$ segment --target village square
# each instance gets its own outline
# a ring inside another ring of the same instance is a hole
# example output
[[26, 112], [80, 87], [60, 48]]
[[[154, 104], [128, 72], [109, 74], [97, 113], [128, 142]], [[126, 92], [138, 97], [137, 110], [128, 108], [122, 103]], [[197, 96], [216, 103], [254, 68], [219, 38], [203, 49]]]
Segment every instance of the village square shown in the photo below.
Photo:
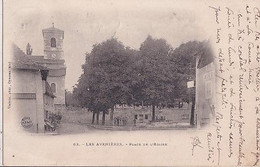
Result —
[[126, 46], [116, 38], [109, 38], [92, 46], [91, 52], [85, 54], [85, 60], [82, 64], [82, 73], [72, 90], [65, 89], [65, 82], [70, 79], [66, 77], [67, 71], [65, 55], [63, 43], [66, 38], [66, 32], [57, 27], [53, 23], [50, 28], [42, 29], [43, 51], [45, 55], [34, 55], [33, 43], [25, 43], [23, 48], [13, 43], [13, 59], [11, 63], [13, 83], [17, 83], [12, 89], [13, 108], [17, 111], [17, 123], [22, 125], [24, 130], [36, 133], [54, 133], [58, 134], [71, 133], [84, 133], [90, 130], [154, 130], [198, 128], [208, 124], [215, 113], [213, 104], [214, 100], [215, 74], [215, 67], [209, 41], [189, 41], [174, 49], [164, 38], [155, 38], [149, 34], [137, 50]]

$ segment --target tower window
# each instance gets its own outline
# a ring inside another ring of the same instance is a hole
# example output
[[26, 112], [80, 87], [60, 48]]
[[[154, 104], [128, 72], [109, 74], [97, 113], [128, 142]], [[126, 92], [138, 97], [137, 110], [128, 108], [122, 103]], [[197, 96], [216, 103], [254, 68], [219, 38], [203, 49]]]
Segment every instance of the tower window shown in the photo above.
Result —
[[54, 83], [51, 84], [51, 89], [53, 93], [56, 93], [56, 84]]
[[51, 38], [51, 47], [56, 47], [56, 39], [55, 38]]

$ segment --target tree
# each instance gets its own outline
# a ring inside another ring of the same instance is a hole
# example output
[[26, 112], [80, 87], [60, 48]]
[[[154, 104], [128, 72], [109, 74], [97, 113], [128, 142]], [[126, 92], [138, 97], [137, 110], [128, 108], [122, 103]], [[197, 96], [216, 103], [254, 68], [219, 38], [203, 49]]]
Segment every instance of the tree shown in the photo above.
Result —
[[[137, 51], [125, 46], [115, 38], [112, 38], [99, 44], [94, 45], [91, 53], [86, 54], [85, 62], [82, 66], [83, 72], [73, 90], [73, 97], [76, 97], [80, 105], [86, 107], [93, 112], [93, 116], [92, 123], [95, 123], [95, 117], [97, 125], [99, 122], [99, 113], [103, 112], [102, 120], [102, 124], [105, 124], [105, 117], [110, 109], [110, 121], [113, 122], [113, 118], [114, 106], [117, 104], [128, 104], [130, 105], [144, 102], [152, 106], [152, 120], [155, 121], [155, 107], [163, 103], [173, 103], [176, 98], [184, 100], [188, 102], [191, 100], [187, 91], [187, 81], [191, 79], [195, 79], [195, 73], [196, 59], [195, 54], [200, 51], [204, 44], [196, 41], [183, 44], [174, 50], [172, 48], [164, 39], [156, 39], [148, 36], [145, 41], [141, 44], [139, 52]], [[68, 92], [68, 97], [72, 96]], [[191, 95], [195, 95], [194, 91]]]
[[174, 98], [179, 98], [187, 102], [192, 102], [191, 113], [191, 119], [190, 121], [191, 125], [194, 125], [194, 120], [195, 113], [194, 115], [195, 101], [195, 88], [190, 88], [190, 90], [187, 89], [187, 82], [191, 80], [195, 80], [196, 76], [196, 58], [197, 54], [203, 54], [209, 47], [208, 42], [206, 41], [202, 42], [195, 41], [191, 42], [188, 42], [184, 44], [182, 44], [172, 52], [171, 57], [171, 61], [174, 62], [178, 70], [177, 69], [178, 76], [177, 74], [178, 79], [176, 83]]
[[76, 106], [80, 106], [79, 102], [78, 101], [76, 97], [75, 99], [75, 94], [70, 91], [66, 90], [65, 91], [65, 103], [66, 107], [70, 106], [75, 107]]
[[129, 56], [135, 52], [129, 48], [127, 48], [120, 42], [113, 38], [99, 44], [94, 45], [92, 50], [90, 54], [86, 54], [86, 63], [82, 66], [83, 70], [83, 73], [78, 82], [75, 92], [78, 98], [81, 102], [81, 105], [86, 107], [93, 112], [93, 118], [92, 123], [94, 123], [95, 114], [97, 114], [97, 124], [99, 119], [99, 112], [102, 111], [103, 112], [102, 123], [105, 124], [105, 115], [111, 108], [111, 119], [113, 119], [113, 112], [115, 104], [124, 104], [129, 102], [132, 99], [130, 87], [132, 83], [132, 67], [131, 69], [132, 60]]
[[[196, 54], [204, 48], [206, 44], [206, 42], [192, 41], [182, 44], [172, 52], [171, 52], [170, 56], [170, 60], [177, 68], [177, 76], [176, 74], [177, 79], [175, 85], [174, 98], [177, 99], [175, 98], [181, 99], [187, 102], [191, 100], [190, 92], [187, 91], [187, 82], [191, 80], [195, 80], [196, 76], [195, 77], [196, 69]], [[194, 96], [195, 95], [195, 91], [193, 91]]]
[[86, 58], [86, 64], [83, 65], [84, 69], [84, 73], [81, 76], [76, 87], [74, 89], [74, 93], [77, 94], [77, 97], [80, 102], [81, 106], [87, 107], [89, 110], [93, 112], [92, 123], [93, 125], [96, 115], [96, 123], [99, 124], [99, 113], [103, 111], [103, 115], [102, 124], [105, 124], [105, 115], [110, 107], [111, 107], [111, 101], [108, 96], [108, 90], [105, 84], [107, 80], [106, 79], [106, 72], [101, 68], [95, 67], [95, 65], [94, 61], [96, 61], [94, 56]]
[[163, 39], [154, 39], [150, 36], [148, 36], [145, 41], [141, 45], [140, 49], [141, 61], [141, 68], [140, 75], [142, 88], [143, 92], [144, 100], [149, 103], [152, 107], [152, 120], [155, 121], [155, 106], [164, 101], [168, 98], [170, 94], [172, 94], [174, 89], [175, 75], [175, 70], [174, 65], [169, 62], [169, 58], [168, 53], [171, 48], [169, 44]]

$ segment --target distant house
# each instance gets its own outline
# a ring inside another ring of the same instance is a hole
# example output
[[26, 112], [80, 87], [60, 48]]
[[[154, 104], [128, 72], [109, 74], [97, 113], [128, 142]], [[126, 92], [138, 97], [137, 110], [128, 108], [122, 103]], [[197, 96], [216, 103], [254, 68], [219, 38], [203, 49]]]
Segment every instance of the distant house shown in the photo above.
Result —
[[196, 109], [196, 113], [197, 123], [198, 127], [209, 123], [210, 122], [210, 118], [215, 115], [214, 111], [215, 93], [216, 87], [215, 89], [216, 74], [215, 70], [214, 57], [211, 48], [208, 42], [201, 51], [197, 53], [196, 58]]
[[25, 129], [31, 132], [39, 132], [41, 133], [45, 131], [45, 119], [48, 118], [48, 114], [54, 111], [54, 100], [55, 96], [52, 91], [47, 79], [49, 72], [48, 68], [43, 66], [36, 62], [28, 58], [28, 56], [19, 48], [15, 45], [13, 45], [13, 59], [11, 64], [12, 72], [12, 84], [13, 82], [12, 91], [12, 109], [17, 115], [17, 123], [21, 125]]
[[140, 111], [139, 113], [135, 113], [134, 118], [134, 124], [137, 125], [135, 124], [145, 123], [149, 123], [152, 119], [151, 112], [149, 111], [143, 110], [145, 111]]

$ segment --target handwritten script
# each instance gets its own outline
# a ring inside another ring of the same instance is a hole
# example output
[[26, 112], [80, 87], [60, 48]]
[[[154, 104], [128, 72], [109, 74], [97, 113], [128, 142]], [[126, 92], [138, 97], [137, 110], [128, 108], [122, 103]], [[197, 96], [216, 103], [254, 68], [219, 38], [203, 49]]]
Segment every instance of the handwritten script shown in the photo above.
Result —
[[214, 118], [212, 122], [214, 130], [206, 133], [207, 149], [208, 153], [206, 157], [209, 163], [215, 165], [226, 165], [228, 161], [233, 165], [260, 165], [260, 78], [260, 12], [259, 5], [249, 4], [244, 3], [242, 6], [232, 6], [210, 5], [208, 9], [212, 17], [214, 24], [213, 38], [212, 42], [214, 49], [215, 56], [216, 84], [216, 106]]

